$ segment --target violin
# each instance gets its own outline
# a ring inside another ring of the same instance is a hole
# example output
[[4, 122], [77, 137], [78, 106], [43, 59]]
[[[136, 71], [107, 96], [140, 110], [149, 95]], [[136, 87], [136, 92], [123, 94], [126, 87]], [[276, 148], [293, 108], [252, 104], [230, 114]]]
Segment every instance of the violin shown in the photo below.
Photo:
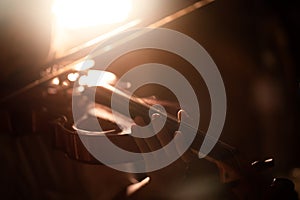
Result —
[[[78, 134], [82, 137], [92, 138], [97, 136], [97, 138], [106, 137], [113, 143], [119, 147], [132, 152], [140, 152], [140, 150], [131, 134], [130, 129], [135, 122], [131, 119], [137, 116], [142, 117], [146, 124], [150, 122], [148, 111], [165, 115], [166, 121], [165, 125], [171, 133], [177, 131], [179, 124], [177, 115], [180, 108], [177, 103], [158, 100], [154, 98], [141, 98], [134, 96], [130, 96], [124, 91], [111, 85], [97, 87], [94, 105], [86, 108], [86, 112], [79, 121], [73, 122], [63, 115], [53, 122], [55, 128], [54, 135], [54, 142], [56, 147], [64, 152], [72, 159], [91, 164], [102, 164], [92, 156], [82, 143]], [[203, 158], [208, 161], [214, 163], [218, 168], [220, 176], [220, 181], [229, 188], [237, 199], [298, 199], [297, 194], [294, 189], [294, 185], [289, 179], [277, 178], [273, 179], [268, 177], [263, 176], [264, 171], [274, 166], [274, 161], [272, 158], [262, 161], [257, 161], [250, 163], [243, 161], [240, 154], [237, 149], [219, 140], [218, 140], [212, 151]], [[197, 156], [206, 135], [202, 131], [198, 130], [196, 136], [189, 150]], [[97, 117], [99, 123], [104, 130], [90, 130], [89, 122], [91, 117]], [[118, 119], [114, 118], [113, 112], [111, 109], [110, 104], [113, 92], [117, 96], [118, 104], [115, 108], [114, 113], [118, 113]], [[123, 104], [127, 99], [130, 103], [130, 112], [132, 118], [126, 116], [122, 108], [127, 107]], [[119, 164], [133, 161], [123, 157], [123, 160], [111, 158], [111, 163]], [[168, 111], [167, 114], [163, 113], [158, 109], [151, 107], [155, 104], [160, 104]], [[183, 124], [187, 130], [190, 128], [188, 124]], [[115, 120], [119, 120], [117, 124]]]

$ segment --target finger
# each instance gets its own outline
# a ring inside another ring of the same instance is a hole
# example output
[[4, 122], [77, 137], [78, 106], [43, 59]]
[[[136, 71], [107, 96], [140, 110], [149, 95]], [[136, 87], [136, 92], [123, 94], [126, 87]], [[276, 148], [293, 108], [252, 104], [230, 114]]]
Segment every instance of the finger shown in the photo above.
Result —
[[157, 137], [162, 147], [168, 144], [172, 139], [172, 137], [173, 133], [169, 133], [169, 132], [164, 126], [164, 121], [161, 116], [157, 113], [154, 113], [151, 117], [152, 121], [151, 121], [154, 132], [156, 132]]
[[[183, 121], [189, 124], [190, 121], [192, 120], [185, 110], [182, 110], [182, 109], [178, 111], [177, 115], [178, 123], [181, 123]], [[181, 158], [184, 162], [188, 162], [194, 157], [195, 157], [193, 152], [192, 152], [190, 148], [189, 147], [183, 154]], [[179, 152], [183, 152], [186, 147], [186, 140], [182, 139], [184, 140], [176, 140], [175, 145], [176, 143], [176, 147]], [[187, 133], [183, 133], [179, 131], [176, 132], [177, 136], [180, 136], [184, 138], [184, 134], [189, 134]]]
[[[153, 153], [151, 152], [153, 151], [149, 144], [145, 141], [147, 141], [147, 139], [134, 137], [134, 139], [138, 147], [141, 151], [144, 161], [145, 166], [144, 167], [147, 172], [149, 167], [151, 170], [151, 166], [156, 163], [157, 159]], [[133, 125], [132, 128], [133, 133], [135, 133], [135, 135], [142, 134], [145, 130], [140, 127], [141, 126]], [[145, 122], [140, 121], [141, 123], [141, 124]], [[137, 119], [138, 123], [140, 119]]]
[[176, 131], [176, 133], [175, 137], [181, 137], [181, 139], [175, 140], [174, 141], [177, 152], [180, 152], [178, 153], [182, 154], [181, 159], [182, 160], [186, 163], [190, 162], [192, 159], [193, 158], [195, 157], [193, 152], [192, 152], [190, 148], [186, 149], [186, 140], [184, 138], [184, 134], [182, 132], [178, 131]]
[[[134, 140], [136, 143], [141, 152], [144, 153], [150, 152], [150, 150], [147, 144], [144, 140], [145, 139], [134, 137]], [[132, 133], [139, 133], [141, 132], [139, 127], [137, 125], [133, 125], [131, 128]]]
[[177, 119], [179, 124], [183, 119], [184, 117], [184, 121], [187, 123], [189, 123], [192, 119], [191, 118], [185, 110], [181, 109], [177, 112]]
[[[151, 137], [147, 138], [140, 138], [147, 144], [148, 148], [150, 151], [154, 151], [161, 148], [161, 146], [157, 138], [155, 137]], [[145, 123], [142, 117], [136, 117], [135, 120], [137, 124], [139, 124], [145, 127], [139, 127], [139, 133], [142, 135], [152, 135], [153, 131], [154, 130], [150, 127], [151, 128], [146, 128]]]
[[[157, 138], [158, 137], [152, 136], [154, 137], [146, 138], [135, 138], [139, 148], [142, 148], [144, 152], [142, 153], [148, 153], [143, 155], [144, 159], [146, 166], [145, 164], [146, 169], [149, 168], [153, 168], [153, 166], [161, 160], [166, 158], [166, 154], [163, 152], [158, 154], [153, 152], [159, 149], [161, 149], [161, 146]], [[153, 135], [153, 128], [150, 126], [147, 127], [145, 126], [144, 127], [136, 126], [135, 131], [139, 131], [139, 134], [142, 134], [143, 136], [148, 135]], [[136, 117], [135, 119], [136, 123], [138, 123], [141, 125], [146, 125], [145, 124], [144, 120], [140, 117]]]
[[146, 178], [139, 182], [131, 185], [127, 187], [126, 191], [126, 195], [129, 196], [130, 196], [143, 187], [147, 184], [149, 183], [150, 179], [150, 177], [146, 177]]
[[117, 195], [112, 198], [115, 200], [128, 199], [138, 191], [148, 184], [150, 181], [150, 177], [147, 177], [145, 178], [141, 181], [140, 182], [136, 182], [128, 186], [124, 189], [120, 191]]
[[[156, 134], [157, 138], [164, 150], [164, 151], [168, 157], [174, 157], [172, 156], [178, 157], [178, 152], [174, 143], [169, 143], [172, 141], [173, 137], [173, 133], [165, 127], [164, 126], [164, 122], [162, 119], [161, 115], [157, 114], [153, 114], [152, 117], [152, 125], [155, 132], [160, 132]], [[169, 145], [166, 147], [164, 146]]]

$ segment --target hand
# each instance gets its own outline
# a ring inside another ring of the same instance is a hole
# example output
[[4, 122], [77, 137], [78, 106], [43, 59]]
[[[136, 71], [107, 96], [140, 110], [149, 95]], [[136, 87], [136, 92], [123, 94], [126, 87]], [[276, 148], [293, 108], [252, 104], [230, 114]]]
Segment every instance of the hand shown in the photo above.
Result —
[[[151, 123], [152, 127], [145, 129], [140, 128], [146, 125], [144, 121], [141, 117], [136, 117], [135, 121], [137, 125], [132, 125], [132, 133], [139, 134], [137, 133], [149, 135], [154, 132], [155, 136], [148, 138], [135, 138], [135, 140], [142, 153], [152, 152], [158, 149], [164, 149], [163, 153], [166, 154], [163, 156], [168, 156], [172, 154], [181, 152], [182, 145], [174, 140], [175, 144], [172, 149], [168, 150], [163, 146], [167, 145], [177, 134], [184, 134], [180, 132], [171, 133], [165, 125], [160, 131], [159, 129], [163, 126], [163, 122], [162, 117], [158, 114], [153, 114]], [[179, 159], [172, 163], [168, 166], [156, 171], [147, 174], [150, 178], [150, 183], [142, 190], [146, 190], [147, 196], [155, 194], [167, 194], [167, 190], [178, 186], [183, 183], [188, 165], [192, 157], [192, 152], [188, 149]], [[149, 160], [144, 156], [146, 168], [154, 162], [160, 162], [157, 157], [152, 158], [155, 160]], [[178, 122], [181, 118], [181, 115], [186, 113], [182, 110], [178, 112]]]

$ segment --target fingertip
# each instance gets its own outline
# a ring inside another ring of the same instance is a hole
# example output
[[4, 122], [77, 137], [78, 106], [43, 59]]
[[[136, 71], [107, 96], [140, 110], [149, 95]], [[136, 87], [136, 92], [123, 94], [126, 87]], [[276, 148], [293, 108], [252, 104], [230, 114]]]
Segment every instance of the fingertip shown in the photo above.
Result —
[[179, 123], [184, 119], [182, 118], [186, 119], [191, 120], [191, 118], [185, 110], [181, 109], [177, 112], [177, 119]]
[[159, 113], [154, 113], [153, 115], [152, 113], [151, 120], [153, 121], [159, 119], [161, 117]]

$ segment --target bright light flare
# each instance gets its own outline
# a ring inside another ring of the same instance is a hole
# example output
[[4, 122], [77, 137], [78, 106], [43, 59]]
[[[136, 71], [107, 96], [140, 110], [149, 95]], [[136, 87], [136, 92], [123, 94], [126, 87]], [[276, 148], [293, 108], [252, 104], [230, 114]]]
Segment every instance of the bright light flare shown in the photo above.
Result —
[[121, 22], [127, 19], [130, 12], [132, 8], [132, 0], [54, 0], [54, 3], [52, 9], [53, 12], [56, 17], [57, 23], [62, 27], [73, 29], [88, 27], [94, 26], [102, 24], [111, 24]]
[[63, 81], [62, 84], [63, 87], [68, 87], [69, 86], [69, 82], [67, 81]]
[[69, 81], [73, 82], [77, 80], [79, 76], [79, 73], [69, 73], [67, 77]]
[[74, 70], [79, 71], [83, 71], [93, 67], [94, 65], [95, 67], [95, 61], [90, 59], [88, 59], [83, 61], [82, 61], [74, 65]]
[[104, 86], [108, 84], [113, 84], [115, 83], [117, 78], [116, 75], [110, 72], [99, 70], [89, 70], [87, 75], [81, 76], [79, 79], [79, 85], [83, 86], [85, 85], [89, 87], [96, 86]]
[[60, 83], [60, 79], [58, 77], [54, 77], [56, 78], [52, 79], [51, 84], [54, 85], [59, 85]]

